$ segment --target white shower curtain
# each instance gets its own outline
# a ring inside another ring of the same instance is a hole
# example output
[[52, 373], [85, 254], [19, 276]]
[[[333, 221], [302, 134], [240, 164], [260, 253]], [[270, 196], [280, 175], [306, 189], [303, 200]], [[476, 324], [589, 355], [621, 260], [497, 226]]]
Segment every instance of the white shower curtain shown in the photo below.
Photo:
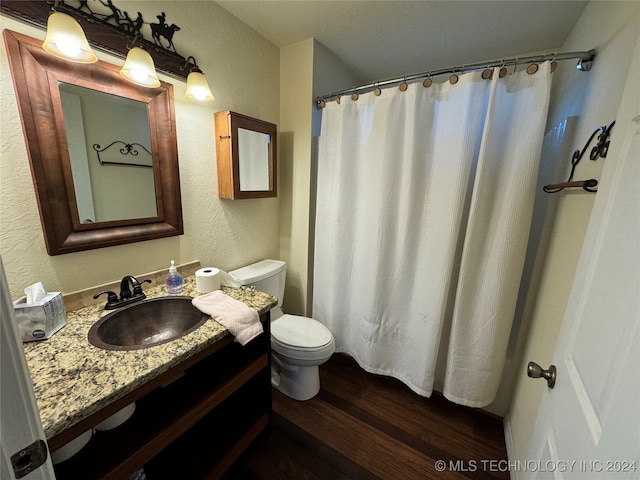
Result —
[[432, 393], [441, 334], [447, 322], [451, 329], [443, 394], [452, 401], [471, 406], [486, 406], [495, 396], [501, 376], [526, 248], [551, 82], [549, 64], [542, 64], [534, 76], [522, 71], [499, 79], [497, 68], [491, 80], [483, 80], [478, 73], [462, 74], [457, 84], [410, 85], [404, 93], [396, 88], [382, 90], [382, 95], [364, 94], [356, 101], [344, 97], [342, 103], [331, 102], [324, 108], [319, 148], [314, 275], [313, 316], [326, 325], [335, 335], [337, 351], [349, 353], [368, 371], [397, 377], [417, 393], [428, 396]]

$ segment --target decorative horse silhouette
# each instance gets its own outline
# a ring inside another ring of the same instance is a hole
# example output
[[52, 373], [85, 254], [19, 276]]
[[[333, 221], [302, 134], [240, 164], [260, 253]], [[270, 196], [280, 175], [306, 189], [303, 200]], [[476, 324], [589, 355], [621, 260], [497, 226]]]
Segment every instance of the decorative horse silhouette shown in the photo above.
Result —
[[94, 13], [88, 5], [88, 0], [79, 0], [80, 2], [80, 7], [77, 9], [79, 10], [83, 10], [81, 9], [86, 8], [91, 14], [95, 14]]
[[172, 38], [175, 32], [180, 30], [180, 27], [175, 24], [171, 24], [170, 26], [165, 23], [151, 23], [150, 25], [152, 32], [152, 37], [155, 43], [163, 47], [160, 37], [164, 37], [169, 43], [169, 47], [176, 51], [174, 44], [173, 46]]
[[115, 23], [120, 26], [121, 20], [121, 12], [118, 8], [113, 5], [112, 0], [107, 0], [106, 3], [102, 0], [100, 0], [100, 3], [111, 10], [111, 15], [102, 15], [105, 22], [109, 22], [110, 19], [114, 19]]
[[140, 30], [144, 22], [141, 13], [137, 11], [137, 16], [135, 20], [131, 18], [127, 12], [123, 10], [123, 14], [121, 27], [127, 32], [135, 35], [140, 34], [141, 36]]

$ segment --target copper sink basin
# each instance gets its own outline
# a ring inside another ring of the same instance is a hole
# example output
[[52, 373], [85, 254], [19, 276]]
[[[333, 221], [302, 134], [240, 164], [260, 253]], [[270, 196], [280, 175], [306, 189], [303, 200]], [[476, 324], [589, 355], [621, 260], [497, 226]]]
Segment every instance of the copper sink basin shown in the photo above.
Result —
[[170, 342], [196, 330], [210, 318], [192, 305], [190, 297], [180, 297], [172, 296], [149, 299], [123, 307], [108, 314], [103, 317], [90, 328], [88, 335], [89, 342], [96, 347], [108, 350], [133, 350], [146, 348]]

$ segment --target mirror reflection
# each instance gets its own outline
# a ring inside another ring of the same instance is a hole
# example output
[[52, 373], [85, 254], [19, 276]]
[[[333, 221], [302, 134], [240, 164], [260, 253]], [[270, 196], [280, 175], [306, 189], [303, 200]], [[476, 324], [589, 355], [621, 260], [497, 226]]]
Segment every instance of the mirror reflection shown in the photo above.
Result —
[[269, 158], [271, 135], [238, 127], [238, 142], [240, 185], [240, 191], [264, 191], [269, 190]]
[[158, 215], [157, 209], [147, 103], [59, 81], [59, 88], [79, 219], [81, 223], [89, 223], [154, 217]]

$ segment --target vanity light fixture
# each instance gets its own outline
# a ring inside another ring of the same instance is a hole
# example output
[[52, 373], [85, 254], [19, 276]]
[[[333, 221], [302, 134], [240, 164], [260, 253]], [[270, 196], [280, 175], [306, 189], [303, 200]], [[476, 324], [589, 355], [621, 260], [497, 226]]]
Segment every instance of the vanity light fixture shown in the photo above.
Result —
[[[139, 11], [134, 19], [125, 11], [116, 7], [112, 0], [96, 2], [79, 1], [79, 6], [73, 6], [62, 0], [33, 1], [13, 0], [0, 0], [0, 10], [3, 14], [48, 29], [42, 48], [49, 53], [66, 60], [82, 63], [98, 62], [87, 40], [86, 32], [91, 40], [91, 46], [127, 58], [120, 72], [121, 76], [129, 82], [149, 88], [155, 88], [161, 85], [155, 69], [186, 82], [185, 98], [201, 102], [215, 101], [207, 81], [193, 56], [186, 58], [177, 52], [173, 42], [174, 33], [180, 30], [179, 26], [167, 22], [165, 11], [156, 16], [157, 21], [146, 22]], [[152, 40], [145, 39], [142, 31], [148, 27], [152, 33]], [[91, 9], [95, 4], [96, 10]]]
[[80, 25], [73, 17], [61, 12], [55, 11], [58, 1], [56, 1], [56, 5], [53, 7], [52, 11], [47, 20], [47, 31], [45, 39], [42, 45], [45, 51], [59, 58], [79, 63], [96, 63], [97, 57], [92, 50]]
[[138, 85], [151, 88], [155, 88], [160, 86], [160, 81], [155, 70], [155, 66], [152, 58], [150, 54], [142, 48], [134, 46], [139, 35], [136, 35], [127, 55], [125, 63], [120, 71], [120, 75], [127, 80]]
[[187, 84], [185, 94], [185, 98], [202, 102], [210, 102], [215, 100], [211, 92], [207, 81], [201, 69], [197, 65], [195, 58], [190, 55], [187, 59], [185, 64], [182, 69], [183, 70], [190, 64], [189, 60], [194, 60], [187, 79]]

